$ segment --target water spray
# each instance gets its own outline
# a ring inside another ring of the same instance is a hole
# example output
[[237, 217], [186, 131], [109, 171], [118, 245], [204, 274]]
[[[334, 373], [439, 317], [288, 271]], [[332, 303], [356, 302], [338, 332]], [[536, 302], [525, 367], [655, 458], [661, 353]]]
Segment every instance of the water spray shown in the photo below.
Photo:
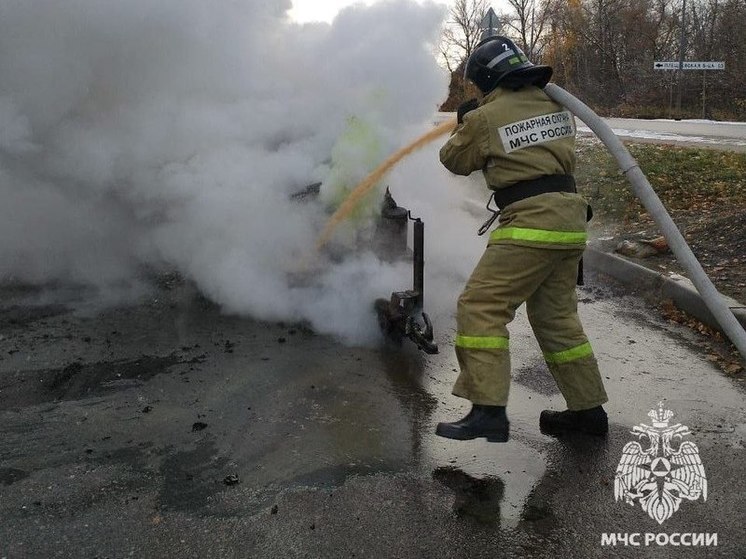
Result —
[[[386, 338], [398, 345], [407, 337], [421, 350], [430, 354], [438, 353], [438, 347], [434, 340], [432, 323], [424, 309], [424, 224], [421, 219], [412, 217], [409, 211], [397, 205], [387, 189], [381, 219], [381, 223], [388, 223], [388, 248], [399, 254], [405, 254], [407, 250], [408, 223], [413, 222], [413, 249], [412, 253], [413, 277], [412, 289], [392, 292], [390, 299], [379, 299], [374, 302], [374, 307], [381, 330]], [[316, 251], [321, 250], [331, 237], [337, 226], [349, 216], [369, 191], [384, 177], [386, 173], [405, 157], [451, 131], [456, 127], [456, 119], [450, 119], [431, 130], [390, 156], [356, 186], [328, 221], [316, 243]]]
[[328, 220], [316, 243], [316, 249], [320, 250], [328, 242], [337, 226], [349, 216], [364, 197], [385, 175], [393, 167], [400, 161], [407, 156], [438, 138], [452, 131], [456, 125], [456, 119], [454, 118], [439, 125], [408, 145], [394, 153], [375, 169], [354, 188], [340, 206]]

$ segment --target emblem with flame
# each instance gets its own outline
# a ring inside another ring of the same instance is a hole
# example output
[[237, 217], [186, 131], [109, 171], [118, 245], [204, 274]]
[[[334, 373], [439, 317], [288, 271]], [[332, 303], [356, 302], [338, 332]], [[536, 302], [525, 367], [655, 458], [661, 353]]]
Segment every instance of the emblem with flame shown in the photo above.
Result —
[[[614, 485], [615, 501], [623, 500], [633, 506], [637, 503], [660, 525], [677, 511], [683, 499], [695, 501], [701, 497], [705, 502], [707, 498], [707, 481], [703, 465], [700, 458], [698, 448], [694, 442], [682, 440], [691, 433], [688, 427], [680, 424], [668, 425], [675, 413], [664, 408], [661, 401], [657, 410], [651, 410], [648, 414], [653, 426], [643, 424], [633, 427], [631, 433], [641, 440], [646, 439], [649, 445], [646, 449], [638, 442], [629, 442], [624, 446], [622, 456], [616, 471]], [[678, 443], [678, 448], [673, 447]]]

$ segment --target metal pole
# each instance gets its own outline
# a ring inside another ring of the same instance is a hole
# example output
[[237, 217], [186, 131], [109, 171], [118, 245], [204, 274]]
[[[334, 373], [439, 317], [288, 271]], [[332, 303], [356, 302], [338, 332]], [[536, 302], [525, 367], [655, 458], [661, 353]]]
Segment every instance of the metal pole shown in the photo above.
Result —
[[674, 77], [671, 77], [669, 83], [669, 95], [668, 112], [668, 116], [669, 118], [673, 118], [673, 96], [674, 82], [675, 74]]
[[419, 219], [415, 219], [413, 231], [413, 289], [418, 295], [417, 305], [420, 310], [424, 305], [424, 223]]
[[702, 119], [706, 119], [706, 77], [707, 71], [703, 70], [702, 93]]
[[677, 98], [677, 113], [676, 118], [681, 119], [681, 113], [682, 90], [683, 74], [683, 64], [684, 60], [686, 43], [685, 26], [686, 0], [683, 0], [682, 7], [681, 27], [680, 34], [679, 65], [677, 72], [678, 79]]

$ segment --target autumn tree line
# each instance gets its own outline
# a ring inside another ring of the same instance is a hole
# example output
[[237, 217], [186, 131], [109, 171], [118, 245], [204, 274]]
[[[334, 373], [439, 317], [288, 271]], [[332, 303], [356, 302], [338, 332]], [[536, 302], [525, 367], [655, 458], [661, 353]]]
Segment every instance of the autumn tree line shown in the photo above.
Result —
[[[497, 33], [512, 37], [534, 63], [551, 65], [554, 69], [553, 81], [577, 96], [605, 116], [652, 118], [705, 118], [746, 121], [746, 0], [506, 0], [510, 9], [498, 11]], [[451, 90], [442, 110], [451, 110], [462, 101], [473, 96], [474, 92], [462, 79], [464, 62], [483, 35], [481, 24], [490, 4], [489, 0], [457, 0], [452, 6], [448, 23], [444, 29], [439, 55], [452, 74]], [[725, 70], [655, 70], [654, 61], [678, 61], [682, 55], [684, 61], [716, 61], [725, 63]]]

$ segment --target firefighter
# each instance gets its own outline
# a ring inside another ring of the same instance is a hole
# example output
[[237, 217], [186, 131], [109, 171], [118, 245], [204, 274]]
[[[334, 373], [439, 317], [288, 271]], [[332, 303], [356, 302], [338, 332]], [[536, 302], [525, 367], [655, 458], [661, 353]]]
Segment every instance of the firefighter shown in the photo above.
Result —
[[567, 411], [542, 411], [539, 424], [542, 432], [557, 435], [571, 430], [605, 436], [609, 426], [602, 404], [608, 401], [597, 363], [578, 316], [575, 285], [586, 240], [586, 225], [591, 210], [575, 188], [574, 117], [565, 109], [551, 100], [543, 91], [552, 74], [551, 67], [532, 64], [512, 40], [498, 35], [481, 41], [467, 61], [465, 74], [483, 93], [482, 101], [471, 100], [459, 106], [457, 128], [440, 151], [440, 160], [448, 170], [462, 176], [481, 170], [492, 195], [491, 201], [498, 209], [482, 229], [487, 230], [499, 215], [498, 225], [489, 235], [488, 245], [458, 300], [456, 350], [460, 371], [452, 394], [472, 401], [471, 411], [459, 421], [437, 424], [436, 433], [446, 438], [464, 440], [483, 437], [492, 442], [507, 442], [510, 427], [505, 411], [510, 385], [509, 325], [518, 306], [525, 302], [528, 318], [548, 366], [567, 404]]

